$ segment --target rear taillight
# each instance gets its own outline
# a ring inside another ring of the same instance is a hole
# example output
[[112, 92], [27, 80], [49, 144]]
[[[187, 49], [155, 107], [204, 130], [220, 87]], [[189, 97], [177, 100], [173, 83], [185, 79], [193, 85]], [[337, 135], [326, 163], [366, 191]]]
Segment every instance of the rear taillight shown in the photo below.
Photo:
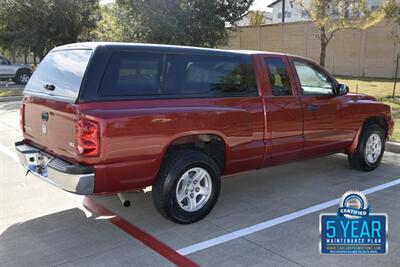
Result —
[[76, 124], [76, 146], [79, 153], [84, 156], [99, 156], [99, 124], [96, 122], [85, 120], [80, 119]]
[[24, 126], [25, 114], [24, 110], [25, 112], [25, 106], [23, 102], [20, 107], [20, 127], [23, 133], [24, 131]]

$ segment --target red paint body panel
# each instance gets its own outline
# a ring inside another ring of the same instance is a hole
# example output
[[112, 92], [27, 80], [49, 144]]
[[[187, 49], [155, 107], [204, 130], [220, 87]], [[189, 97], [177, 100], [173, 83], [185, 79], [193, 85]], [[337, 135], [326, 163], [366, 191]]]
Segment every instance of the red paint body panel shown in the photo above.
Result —
[[[221, 138], [225, 145], [225, 159], [223, 175], [238, 173], [263, 167], [339, 151], [352, 153], [359, 131], [366, 119], [377, 116], [384, 118], [387, 122], [389, 135], [394, 130], [389, 107], [366, 96], [347, 95], [343, 96], [303, 96], [298, 79], [293, 69], [292, 59], [297, 57], [259, 52], [251, 55], [259, 96], [249, 97], [140, 100], [95, 102], [70, 104], [33, 97], [24, 97], [25, 113], [25, 124], [24, 139], [56, 156], [71, 162], [86, 165], [93, 165], [95, 169], [95, 193], [108, 193], [132, 190], [152, 185], [157, 174], [168, 146], [177, 139], [187, 136], [203, 134], [212, 134]], [[98, 122], [100, 129], [100, 152], [98, 157], [80, 157], [75, 147], [75, 124], [78, 119], [85, 119]], [[292, 96], [272, 96], [264, 60], [269, 57], [280, 57], [285, 61], [293, 92]], [[310, 104], [317, 104], [321, 107], [318, 112], [309, 113], [306, 109]], [[49, 112], [51, 119], [44, 123], [40, 118], [41, 112]], [[42, 124], [46, 124], [48, 134], [42, 135]]]
[[96, 174], [100, 177], [98, 183], [96, 178], [96, 192], [111, 192], [144, 187], [152, 184], [160, 166], [165, 152], [169, 144], [180, 137], [201, 134], [213, 134], [222, 138], [226, 145], [226, 161], [224, 173], [229, 174], [261, 167], [264, 147], [263, 136], [264, 131], [262, 102], [259, 97], [247, 98], [191, 99], [161, 100], [142, 100], [88, 103], [80, 105], [80, 111], [88, 117], [100, 122], [102, 135], [100, 157], [96, 159], [85, 159], [84, 164], [96, 164]]
[[[71, 162], [79, 162], [81, 159], [75, 149], [76, 148], [70, 146], [70, 142], [74, 143], [75, 135], [75, 125], [78, 115], [78, 105], [36, 97], [24, 97], [24, 139], [29, 142], [49, 152], [49, 153], [57, 155]], [[41, 118], [43, 112], [48, 112], [49, 120], [44, 122]], [[45, 127], [46, 133], [42, 132]]]
[[[262, 87], [263, 95], [263, 103], [266, 109], [266, 124], [268, 127], [265, 134], [266, 145], [266, 149], [263, 166], [272, 165], [300, 159], [302, 153], [304, 140], [303, 135], [303, 114], [301, 102], [293, 76], [290, 70], [288, 59], [279, 55], [261, 55], [259, 58], [259, 70], [258, 74], [262, 77], [263, 81]], [[270, 83], [268, 77], [268, 71], [264, 62], [276, 58], [281, 58], [287, 68], [293, 96], [273, 96]]]

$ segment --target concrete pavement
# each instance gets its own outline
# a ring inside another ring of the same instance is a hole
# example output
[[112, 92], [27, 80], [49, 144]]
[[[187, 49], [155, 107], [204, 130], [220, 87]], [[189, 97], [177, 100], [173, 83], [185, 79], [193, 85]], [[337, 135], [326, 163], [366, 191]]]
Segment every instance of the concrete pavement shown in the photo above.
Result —
[[24, 87], [24, 85], [20, 85], [16, 84], [10, 80], [11, 81], [0, 81], [0, 90], [1, 88], [12, 89], [23, 89]]
[[[349, 168], [346, 157], [340, 154], [251, 172], [223, 179], [220, 198], [215, 208], [208, 217], [197, 223], [189, 225], [177, 225], [165, 219], [158, 214], [151, 201], [151, 193], [128, 193], [133, 205], [129, 208], [123, 208], [116, 196], [97, 196], [92, 199], [176, 250], [226, 234], [339, 197], [347, 190], [363, 190], [400, 178], [400, 154], [386, 153], [381, 166], [376, 171], [368, 173], [357, 172]], [[59, 190], [30, 175], [26, 177], [23, 169], [4, 152], [0, 152], [0, 266], [11, 266], [167, 266], [173, 264], [157, 253], [102, 218], [86, 210], [82, 205], [82, 198]], [[337, 206], [326, 209], [214, 246], [187, 255], [187, 257], [202, 266], [376, 266], [400, 266], [400, 186], [396, 185], [367, 196], [373, 213], [383, 212], [389, 215], [389, 251], [387, 255], [371, 256], [335, 256], [320, 255], [318, 250], [319, 238], [319, 213], [336, 212]], [[0, 103], [0, 145], [12, 149], [14, 141], [20, 140], [18, 112], [19, 102]]]

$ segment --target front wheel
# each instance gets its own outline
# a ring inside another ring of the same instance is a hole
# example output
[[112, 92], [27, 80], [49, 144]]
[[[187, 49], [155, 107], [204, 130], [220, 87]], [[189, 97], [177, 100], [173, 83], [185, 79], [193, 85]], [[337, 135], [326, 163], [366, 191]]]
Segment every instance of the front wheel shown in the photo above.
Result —
[[356, 151], [352, 154], [348, 156], [349, 163], [352, 168], [363, 171], [371, 171], [375, 169], [379, 166], [382, 159], [385, 148], [385, 138], [384, 131], [380, 125], [374, 124], [370, 124], [365, 127], [362, 132], [360, 138]]
[[205, 217], [213, 208], [217, 200], [220, 189], [220, 170], [212, 159], [207, 155], [201, 152], [193, 150], [187, 150], [172, 153], [165, 159], [158, 176], [153, 186], [152, 195], [154, 204], [158, 211], [165, 217], [175, 222], [185, 224], [191, 223], [199, 220]]

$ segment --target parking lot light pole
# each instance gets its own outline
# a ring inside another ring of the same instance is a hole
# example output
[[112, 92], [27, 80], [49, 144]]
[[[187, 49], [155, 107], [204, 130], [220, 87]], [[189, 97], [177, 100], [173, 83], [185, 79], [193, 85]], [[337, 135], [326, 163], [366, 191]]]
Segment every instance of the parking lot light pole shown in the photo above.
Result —
[[286, 22], [285, 21], [285, 1], [287, 0], [282, 0], [282, 23]]

